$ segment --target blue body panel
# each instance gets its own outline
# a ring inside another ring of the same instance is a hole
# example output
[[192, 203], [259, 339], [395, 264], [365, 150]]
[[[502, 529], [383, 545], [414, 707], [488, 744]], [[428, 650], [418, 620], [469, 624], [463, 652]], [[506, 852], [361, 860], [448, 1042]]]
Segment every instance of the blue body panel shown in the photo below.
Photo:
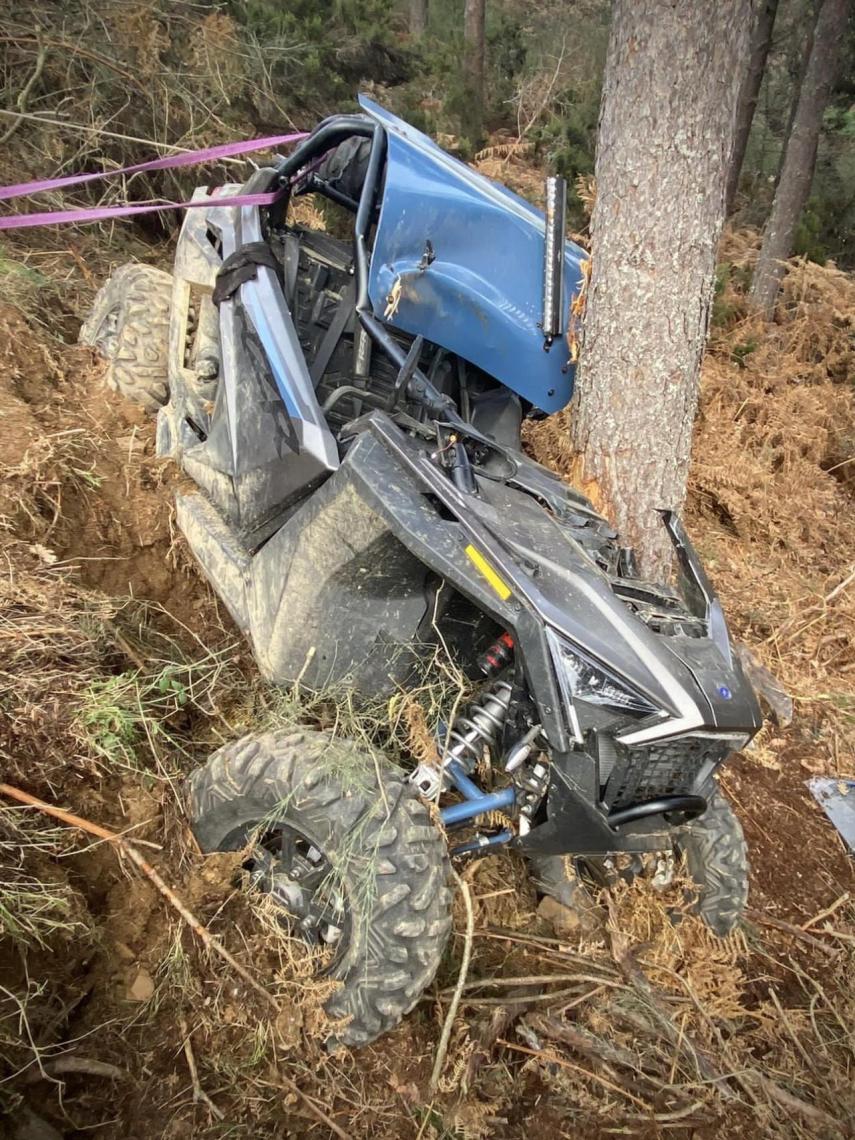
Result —
[[[558, 339], [546, 353], [541, 329], [545, 215], [526, 201], [447, 154], [423, 134], [361, 95], [360, 106], [386, 128], [388, 143], [385, 186], [370, 268], [369, 295], [375, 315], [391, 326], [425, 338], [462, 356], [544, 411], [552, 413], [561, 409], [572, 396], [574, 367], [568, 367], [567, 343]], [[565, 308], [579, 288], [584, 251], [568, 240], [565, 252]], [[395, 315], [384, 319], [388, 295], [400, 277], [402, 295]], [[426, 268], [419, 270], [429, 240], [436, 257]]]

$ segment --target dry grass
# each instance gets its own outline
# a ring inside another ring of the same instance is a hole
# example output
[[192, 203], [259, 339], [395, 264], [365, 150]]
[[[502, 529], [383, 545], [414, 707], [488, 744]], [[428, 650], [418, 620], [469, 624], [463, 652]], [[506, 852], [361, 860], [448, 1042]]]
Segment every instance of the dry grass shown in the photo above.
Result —
[[[353, 1135], [515, 1136], [517, 1106], [538, 1104], [560, 1134], [596, 1135], [616, 1128], [687, 1136], [700, 1127], [722, 1138], [745, 1128], [769, 1136], [843, 1135], [852, 1116], [853, 912], [847, 903], [809, 931], [822, 952], [797, 933], [753, 924], [725, 943], [716, 942], [684, 908], [681, 888], [664, 897], [642, 884], [617, 892], [601, 935], [554, 931], [542, 917], [520, 861], [506, 854], [466, 870], [475, 913], [471, 966], [436, 1099], [426, 1092], [434, 1051], [457, 974], [464, 917], [433, 993], [395, 1034], [357, 1055], [324, 1056], [318, 1044], [330, 982], [317, 982], [312, 956], [288, 938], [269, 908], [237, 891], [236, 857], [200, 859], [188, 842], [180, 811], [179, 776], [210, 749], [253, 726], [310, 722], [411, 758], [430, 759], [437, 725], [466, 694], [454, 671], [366, 712], [356, 710], [348, 693], [273, 693], [257, 683], [230, 639], [212, 649], [154, 606], [114, 599], [81, 584], [75, 570], [45, 558], [78, 470], [90, 470], [92, 456], [59, 438], [7, 471], [15, 505], [2, 541], [14, 573], [4, 578], [0, 622], [7, 666], [0, 676], [3, 757], [8, 775], [152, 846], [145, 852], [202, 920], [281, 1000], [274, 1019], [218, 960], [211, 958], [146, 883], [30, 819], [4, 812], [20, 830], [4, 832], [18, 878], [0, 901], [5, 945], [31, 964], [2, 994], [0, 1048], [16, 1078], [2, 1094], [10, 1111], [27, 1095], [29, 1074], [72, 1053], [127, 1073], [121, 1129], [134, 1136], [155, 1107], [174, 1128], [217, 1136], [223, 1115], [243, 1136], [281, 1120], [283, 1111], [310, 1135], [316, 1117], [285, 1082], [285, 1074]], [[805, 375], [787, 383], [766, 340], [734, 360], [733, 338], [720, 331], [708, 366], [691, 504], [696, 529], [742, 636], [790, 681], [797, 677], [833, 751], [849, 740], [845, 707], [808, 691], [805, 668], [832, 693], [850, 692], [851, 677], [828, 647], [829, 625], [852, 620], [846, 590], [823, 602], [844, 573], [852, 548], [843, 507], [848, 485], [823, 469], [848, 395], [812, 358], [819, 342], [839, 361], [829, 329], [799, 335], [785, 323], [818, 319], [787, 308], [767, 334], [799, 359]], [[754, 505], [725, 513], [713, 474], [735, 457], [763, 472], [742, 486]], [[793, 478], [818, 517], [808, 532], [779, 505], [779, 488]], [[58, 955], [70, 939], [91, 956], [89, 998], [81, 1007], [78, 957], [39, 959], [43, 944]], [[810, 282], [786, 286], [793, 305], [814, 304], [823, 280], [809, 267]], [[79, 1105], [83, 1078], [65, 1073], [65, 1103]], [[795, 408], [815, 426], [793, 436], [782, 431]], [[773, 764], [780, 749], [767, 734], [762, 745]], [[728, 283], [725, 298], [738, 307], [738, 284]], [[95, 886], [110, 883], [106, 908]], [[738, 311], [727, 318], [745, 335]]]
[[[462, 956], [463, 913], [436, 985], [398, 1031], [358, 1054], [326, 1056], [318, 1044], [329, 983], [315, 980], [312, 957], [287, 937], [268, 908], [238, 891], [236, 857], [202, 859], [188, 836], [180, 802], [180, 776], [217, 746], [253, 727], [306, 722], [389, 749], [401, 762], [432, 758], [436, 729], [467, 696], [454, 670], [370, 710], [356, 710], [349, 693], [272, 693], [261, 685], [207, 590], [165, 539], [153, 558], [148, 530], [115, 532], [116, 488], [169, 522], [168, 494], [135, 438], [150, 446], [150, 426], [132, 424], [120, 463], [104, 461], [111, 442], [103, 422], [78, 418], [66, 374], [82, 367], [78, 349], [62, 349], [19, 316], [4, 351], [0, 552], [0, 757], [5, 777], [147, 844], [146, 855], [219, 939], [280, 998], [281, 1014], [274, 1019], [166, 908], [158, 893], [99, 846], [89, 847], [16, 810], [0, 816], [0, 851], [11, 870], [0, 896], [0, 1053], [14, 1080], [0, 1085], [0, 1103], [14, 1114], [26, 1100], [61, 1121], [60, 1097], [78, 1127], [148, 1140], [152, 1118], [167, 1136], [324, 1135], [323, 1128], [286, 1080], [294, 1081], [353, 1137], [527, 1136], [533, 1123], [557, 1136], [613, 1134], [806, 1137], [846, 1135], [853, 1117], [855, 911], [847, 900], [805, 932], [798, 929], [841, 894], [820, 883], [795, 906], [761, 877], [777, 863], [797, 873], [792, 851], [773, 834], [752, 833], [761, 915], [727, 943], [715, 942], [684, 908], [681, 888], [664, 897], [643, 884], [618, 891], [599, 935], [554, 929], [541, 915], [521, 861], [507, 853], [466, 869], [475, 915], [472, 960], [438, 1095], [427, 1093], [434, 1054]], [[752, 807], [749, 784], [788, 765], [829, 772], [846, 770], [855, 751], [854, 588], [839, 588], [855, 566], [853, 518], [853, 281], [833, 269], [795, 262], [788, 272], [775, 325], [760, 329], [745, 314], [744, 286], [757, 238], [742, 232], [727, 237], [717, 325], [707, 360], [689, 500], [689, 520], [738, 633], [797, 696], [793, 730], [765, 729], [734, 789]], [[80, 517], [104, 548], [169, 567], [163, 592], [139, 573], [136, 599], [116, 598], [79, 556], [64, 557]], [[541, 176], [510, 146], [480, 159], [482, 169], [537, 196]], [[569, 471], [563, 416], [532, 429], [527, 442], [539, 458]], [[119, 1078], [50, 1070], [68, 1056], [118, 1067]], [[194, 46], [211, 65], [220, 41], [214, 30]], [[44, 417], [58, 390], [68, 403], [56, 421]], [[810, 808], [787, 803], [800, 829]], [[161, 49], [141, 37], [150, 59]]]
[[673, 899], [660, 897], [644, 884], [621, 890], [610, 902], [609, 930], [600, 947], [587, 946], [582, 957], [562, 949], [541, 950], [542, 961], [573, 963], [580, 976], [576, 994], [525, 1015], [516, 1027], [516, 1044], [533, 1051], [523, 1068], [535, 1067], [565, 1105], [572, 1105], [576, 1123], [619, 1119], [626, 1125], [682, 1124], [683, 1128], [713, 1124], [716, 1135], [731, 1136], [742, 1126], [769, 1136], [845, 1135], [855, 1107], [849, 1075], [855, 1056], [851, 1031], [840, 1032], [853, 999], [849, 955], [837, 956], [831, 977], [818, 981], [785, 944], [759, 940], [753, 930], [716, 943], [692, 915], [673, 926]]
[[815, 723], [820, 733], [808, 762], [813, 769], [852, 774], [855, 736], [855, 594], [850, 576], [855, 568], [855, 396], [850, 379], [855, 372], [855, 281], [833, 268], [797, 260], [788, 267], [775, 323], [764, 329], [744, 313], [744, 271], [752, 265], [757, 237], [735, 233], [723, 247], [732, 267], [719, 300], [724, 312], [704, 368], [701, 405], [690, 485], [690, 524], [702, 531], [704, 552], [711, 563], [729, 613], [742, 636], [793, 694], [800, 719]]

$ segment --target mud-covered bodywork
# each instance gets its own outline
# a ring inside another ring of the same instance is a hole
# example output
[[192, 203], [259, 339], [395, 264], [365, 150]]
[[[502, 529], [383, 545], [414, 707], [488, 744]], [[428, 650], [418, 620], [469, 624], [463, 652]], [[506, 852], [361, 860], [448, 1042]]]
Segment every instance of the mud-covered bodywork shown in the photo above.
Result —
[[[620, 810], [637, 802], [702, 789], [725, 756], [757, 730], [760, 712], [721, 627], [715, 628], [715, 598], [702, 602], [693, 616], [681, 611], [668, 635], [654, 632], [621, 597], [596, 561], [611, 532], [588, 505], [548, 472], [520, 455], [507, 481], [479, 477], [477, 500], [462, 497], [436, 469], [426, 448], [411, 441], [383, 415], [374, 412], [361, 423], [340, 467], [254, 556], [239, 548], [207, 504], [196, 495], [178, 501], [178, 521], [238, 622], [249, 633], [262, 672], [280, 683], [298, 678], [311, 688], [347, 685], [366, 696], [391, 695], [403, 685], [431, 637], [438, 580], [463, 596], [514, 637], [553, 757], [551, 809], [520, 845], [531, 850], [566, 851], [570, 842], [564, 812], [573, 815], [573, 851], [656, 849], [663, 841], [660, 819], [644, 820], [619, 834], [607, 826], [603, 809]], [[624, 721], [572, 697], [563, 683], [560, 647], [567, 646], [601, 663], [650, 703], [648, 715]], [[503, 597], [466, 554], [473, 545], [496, 571], [509, 593]], [[684, 534], [672, 518], [675, 537], [695, 561]], [[660, 600], [658, 614], [663, 626], [668, 618]]]
[[[283, 510], [338, 466], [340, 454], [318, 403], [296, 331], [274, 271], [261, 266], [256, 278], [241, 287], [240, 295], [215, 308], [210, 299], [224, 259], [238, 249], [261, 238], [259, 211], [253, 208], [233, 208], [212, 203], [209, 209], [188, 211], [176, 252], [170, 334], [169, 383], [171, 400], [158, 416], [158, 453], [179, 460], [243, 541], [257, 542]], [[201, 365], [214, 374], [213, 384], [199, 376]], [[208, 196], [197, 191], [197, 201]]]
[[[520, 426], [525, 410], [561, 408], [573, 387], [561, 338], [547, 352], [537, 318], [544, 257], [544, 222], [540, 213], [450, 158], [422, 136], [366, 101], [367, 114], [331, 118], [277, 168], [256, 171], [245, 190], [282, 189], [282, 208], [230, 207], [222, 193], [186, 218], [176, 254], [169, 402], [158, 414], [158, 451], [179, 461], [200, 492], [178, 497], [178, 522], [205, 573], [249, 639], [263, 675], [277, 684], [348, 688], [360, 699], [388, 698], [403, 689], [441, 644], [474, 680], [480, 650], [500, 637], [513, 649], [496, 683], [504, 696], [487, 734], [519, 778], [478, 802], [508, 808], [527, 824], [485, 840], [548, 853], [658, 849], [667, 839], [669, 824], [703, 811], [713, 771], [761, 724], [756, 700], [733, 656], [719, 603], [676, 516], [664, 512], [683, 580], [682, 592], [644, 581], [608, 524], [584, 497], [521, 453]], [[354, 213], [354, 241], [349, 243], [289, 221], [288, 196], [318, 191]], [[567, 243], [562, 266], [568, 298], [578, 282], [579, 251]], [[213, 290], [237, 265], [241, 275], [212, 302]], [[474, 818], [479, 812], [465, 803], [444, 821]], [[472, 796], [472, 782], [461, 769], [455, 787]], [[324, 180], [325, 168], [348, 171], [339, 184]], [[475, 767], [477, 733], [462, 752]]]
[[[562, 409], [572, 395], [575, 366], [570, 363], [566, 344], [556, 343], [546, 352], [540, 327], [544, 215], [526, 201], [446, 153], [423, 134], [363, 97], [361, 104], [387, 131], [387, 161], [383, 194], [369, 277], [369, 292], [375, 315], [382, 318], [395, 283], [400, 282], [400, 300], [389, 324], [442, 345], [468, 359], [534, 405], [549, 413]], [[564, 296], [569, 299], [580, 289], [584, 250], [567, 240], [564, 257]]]

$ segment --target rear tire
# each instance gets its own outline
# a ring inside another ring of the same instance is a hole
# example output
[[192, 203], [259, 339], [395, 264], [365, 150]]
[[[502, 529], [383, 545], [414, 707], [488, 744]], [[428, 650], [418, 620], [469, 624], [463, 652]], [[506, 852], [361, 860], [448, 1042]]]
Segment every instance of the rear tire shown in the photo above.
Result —
[[116, 270], [97, 294], [91, 313], [80, 329], [79, 342], [96, 347], [107, 362], [105, 379], [109, 387], [150, 411], [155, 411], [168, 401], [168, 369], [169, 327], [173, 279], [170, 274], [149, 265], [129, 263]]
[[[350, 1020], [328, 1044], [364, 1045], [393, 1027], [414, 1007], [437, 971], [451, 926], [451, 893], [447, 886], [449, 864], [445, 842], [413, 788], [383, 756], [318, 732], [302, 730], [250, 736], [220, 749], [189, 780], [189, 819], [203, 851], [241, 850], [253, 836], [280, 826], [303, 836], [318, 849], [330, 867], [348, 907], [342, 946], [329, 975], [342, 983], [324, 1006], [330, 1017]], [[290, 880], [279, 875], [287, 893]]]

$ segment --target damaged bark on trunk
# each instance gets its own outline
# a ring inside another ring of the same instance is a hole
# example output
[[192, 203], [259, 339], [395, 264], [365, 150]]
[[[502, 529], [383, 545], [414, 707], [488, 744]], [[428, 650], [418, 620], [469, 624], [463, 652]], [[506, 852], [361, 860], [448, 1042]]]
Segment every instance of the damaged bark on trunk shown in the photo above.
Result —
[[426, 30], [428, 11], [428, 0], [410, 0], [409, 13], [409, 26], [410, 34], [415, 38], [422, 36]]
[[625, 542], [636, 547], [643, 573], [651, 577], [666, 577], [672, 550], [656, 508], [680, 508], [685, 494], [700, 369], [712, 301], [717, 245], [724, 217], [725, 182], [732, 150], [737, 99], [746, 67], [752, 13], [749, 0], [719, 0], [718, 4], [675, 5], [668, 0], [616, 0], [607, 56], [596, 159], [597, 196], [592, 218], [593, 265], [581, 367], [571, 428], [580, 485], [615, 522]]

